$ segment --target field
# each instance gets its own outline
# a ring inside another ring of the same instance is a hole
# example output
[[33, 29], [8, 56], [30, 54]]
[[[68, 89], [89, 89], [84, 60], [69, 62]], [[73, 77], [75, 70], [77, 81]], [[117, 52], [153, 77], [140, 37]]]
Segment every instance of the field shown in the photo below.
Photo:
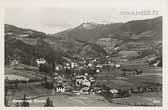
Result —
[[36, 79], [38, 80], [44, 77], [45, 77], [45, 75], [40, 73], [41, 72], [39, 72], [37, 67], [29, 66], [21, 64], [14, 66], [5, 66], [5, 75], [6, 79], [8, 77], [9, 80], [17, 80], [15, 79], [20, 80], [27, 80]]
[[[78, 95], [71, 96], [64, 94], [63, 95], [59, 95], [49, 96], [49, 97], [52, 101], [53, 99], [54, 106], [116, 106], [119, 104], [113, 104], [108, 102], [104, 97], [95, 95], [82, 95], [76, 96]], [[48, 96], [46, 97], [37, 98], [40, 100], [45, 100]]]
[[120, 55], [123, 57], [129, 58], [133, 57], [137, 57], [139, 55], [137, 51], [120, 51], [119, 54]]
[[112, 99], [112, 103], [120, 104], [124, 105], [139, 106], [161, 106], [162, 104], [162, 93], [160, 92], [153, 92], [151, 93], [145, 93], [133, 95], [131, 97], [121, 98], [114, 98]]
[[25, 93], [26, 96], [38, 96], [48, 94], [52, 93], [51, 92], [50, 90], [46, 89], [45, 88], [38, 85], [31, 85], [31, 84], [23, 86], [24, 85], [20, 86], [20, 83], [17, 89], [9, 89], [7, 95], [7, 100], [9, 100], [8, 103], [8, 105], [13, 106], [14, 106], [12, 100], [17, 99], [23, 99]]
[[[127, 73], [124, 77], [122, 74], [122, 71], [120, 70], [112, 69], [109, 71], [104, 71], [99, 73], [95, 75], [96, 79], [96, 84], [99, 85], [105, 84], [105, 85], [110, 87], [111, 88], [123, 88], [127, 89], [136, 87], [141, 86], [150, 86], [149, 83], [152, 85], [152, 84], [156, 84], [157, 83], [162, 84], [162, 70], [161, 68], [149, 67], [145, 67], [141, 66], [142, 70], [143, 68], [143, 73], [138, 75], [127, 75]], [[127, 66], [126, 68], [128, 68]]]
[[143, 73], [139, 75], [127, 75], [123, 76], [121, 75], [121, 71], [115, 71], [117, 70], [112, 71], [112, 70], [109, 72], [101, 72], [96, 75], [96, 81], [97, 85], [101, 85], [104, 84], [110, 87], [111, 88], [122, 88], [127, 89], [136, 87], [141, 86], [151, 86], [148, 84], [155, 84], [157, 83], [162, 84], [162, 72], [161, 68], [147, 68], [149, 69], [145, 69]]
[[[9, 100], [8, 104], [11, 106], [15, 106], [13, 102], [11, 101], [14, 99], [22, 99], [24, 95], [32, 97], [37, 97], [34, 99], [39, 100], [45, 100], [49, 97], [53, 102], [54, 106], [122, 106], [140, 105], [149, 106], [154, 105], [158, 106], [162, 105], [162, 93], [160, 92], [152, 92], [137, 94], [133, 94], [129, 97], [121, 98], [112, 98], [111, 103], [104, 98], [103, 96], [95, 95], [74, 95], [71, 93], [58, 94], [52, 95], [52, 90], [49, 90], [43, 87], [40, 82], [29, 82], [27, 83], [20, 83], [19, 82], [17, 90], [16, 88], [9, 89], [7, 95], [7, 99]], [[144, 70], [143, 74], [137, 75], [130, 75], [122, 76], [118, 73], [122, 72], [118, 70], [111, 71], [113, 70], [98, 73], [96, 77], [96, 84], [100, 85], [103, 84], [110, 87], [111, 88], [117, 88], [126, 89], [135, 88], [141, 86], [152, 86], [157, 83], [158, 84], [162, 84], [162, 72], [161, 68], [155, 68], [151, 67], [153, 68], [148, 68]], [[18, 65], [16, 66], [6, 66], [5, 69], [5, 76], [9, 78], [9, 80], [14, 80], [19, 79], [17, 80], [35, 79], [39, 79], [43, 77], [45, 77], [45, 75], [38, 72], [38, 68], [36, 67], [29, 66], [23, 65]], [[44, 106], [44, 103], [30, 103], [30, 106]]]
[[22, 41], [26, 44], [32, 45], [36, 45], [37, 43], [37, 39], [27, 38], [21, 37], [17, 37], [15, 38]]
[[[141, 69], [143, 69], [143, 73], [138, 75], [127, 75], [123, 76], [121, 75], [121, 71], [115, 71], [117, 70], [106, 72], [100, 72], [96, 77], [96, 84], [99, 85], [105, 85], [111, 88], [111, 89], [114, 88], [126, 90], [133, 90], [131, 89], [137, 90], [138, 87], [155, 87], [159, 85], [162, 85], [162, 70], [161, 68], [151, 67], [145, 67]], [[156, 92], [148, 92], [137, 94], [132, 93], [130, 97], [118, 98], [113, 98], [109, 99], [110, 102], [127, 106], [161, 106], [162, 104], [162, 93], [160, 90], [159, 92], [155, 91]]]
[[[38, 97], [36, 98], [32, 98], [35, 100], [45, 100], [49, 97], [53, 102], [54, 106], [116, 106], [120, 104], [116, 104], [110, 103], [103, 97], [98, 95], [74, 95], [71, 93], [63, 93], [61, 94], [57, 93], [54, 95], [52, 95], [52, 91], [39, 86], [24, 86], [26, 87], [21, 87], [17, 89], [11, 89], [8, 93], [8, 97], [6, 98], [10, 101], [7, 103], [11, 106], [15, 106], [16, 103], [13, 102], [14, 99], [23, 99], [24, 93], [26, 96], [33, 97]], [[30, 103], [30, 106], [44, 106], [44, 103]]]
[[[95, 95], [83, 95], [85, 96], [72, 95], [70, 92], [69, 94], [61, 94], [57, 95], [57, 94], [53, 96], [52, 94], [52, 90], [49, 90], [41, 86], [40, 82], [35, 82], [21, 83], [22, 82], [18, 83], [18, 87], [17, 89], [15, 88], [8, 89], [7, 95], [8, 105], [13, 106], [17, 103], [13, 103], [13, 100], [18, 99], [23, 99], [24, 95], [25, 95], [28, 97], [40, 97], [35, 99], [38, 100], [45, 100], [49, 97], [54, 102], [54, 106], [104, 106], [119, 105], [117, 104], [112, 104], [107, 101], [104, 97]], [[15, 79], [22, 80], [31, 79], [35, 79], [43, 77], [38, 71], [38, 68], [24, 65], [18, 65], [16, 66], [6, 66], [5, 69], [5, 77], [8, 77], [9, 80], [17, 80]], [[44, 106], [44, 103], [30, 103], [30, 106]]]

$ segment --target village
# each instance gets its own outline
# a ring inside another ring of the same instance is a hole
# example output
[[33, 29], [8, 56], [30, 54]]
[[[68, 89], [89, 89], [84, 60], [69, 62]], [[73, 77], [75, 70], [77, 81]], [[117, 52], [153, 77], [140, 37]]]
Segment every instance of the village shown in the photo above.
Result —
[[[97, 96], [101, 96], [105, 98], [109, 102], [113, 104], [115, 99], [130, 97], [133, 95], [147, 93], [158, 93], [162, 91], [162, 84], [159, 82], [152, 82], [144, 75], [146, 67], [149, 68], [147, 64], [141, 62], [131, 63], [127, 64], [120, 61], [121, 62], [110, 61], [109, 55], [104, 58], [86, 58], [79, 56], [74, 56], [73, 60], [68, 59], [67, 61], [62, 64], [55, 64], [55, 71], [52, 71], [51, 74], [47, 74], [44, 68], [47, 68], [44, 66], [47, 62], [44, 58], [40, 58], [36, 59], [36, 68], [38, 68], [39, 74], [39, 78], [35, 78], [31, 77], [27, 78], [24, 76], [20, 78], [18, 77], [10, 77], [13, 75], [5, 75], [5, 84], [6, 96], [5, 94], [6, 99], [5, 101], [7, 106], [30, 106], [27, 100], [34, 99], [25, 92], [24, 96], [20, 96], [25, 101], [16, 103], [9, 101], [8, 91], [11, 89], [17, 89], [22, 87], [31, 86], [40, 86], [48, 90], [47, 96], [44, 94], [38, 94], [41, 98], [43, 95], [47, 97], [46, 98], [45, 106], [54, 106], [52, 99], [48, 97], [56, 95], [68, 94], [80, 96], [86, 95]], [[127, 86], [127, 81], [129, 77], [134, 77], [142, 80], [135, 82], [133, 85], [129, 84]], [[16, 68], [20, 61], [16, 59], [12, 59], [10, 65], [11, 66]], [[161, 103], [161, 100], [156, 100], [154, 105], [157, 105]], [[120, 81], [125, 81], [126, 83], [122, 85]], [[155, 63], [152, 68], [157, 68]], [[136, 105], [136, 103], [132, 104], [128, 103], [128, 105]], [[21, 100], [20, 99], [16, 98], [11, 100]], [[124, 63], [127, 66], [123, 66]], [[38, 97], [37, 95], [32, 97]], [[120, 104], [117, 101], [116, 104]], [[144, 76], [145, 78], [140, 78]], [[139, 105], [144, 105], [140, 103]]]

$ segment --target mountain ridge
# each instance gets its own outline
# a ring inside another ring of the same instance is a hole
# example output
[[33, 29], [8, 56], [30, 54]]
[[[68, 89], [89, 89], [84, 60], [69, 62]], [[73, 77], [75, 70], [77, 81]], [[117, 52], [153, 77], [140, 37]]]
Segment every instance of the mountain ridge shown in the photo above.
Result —
[[[47, 44], [45, 48], [52, 51], [59, 52], [57, 53], [62, 52], [63, 55], [67, 56], [72, 56], [73, 54], [77, 54], [86, 57], [95, 57], [105, 56], [108, 54], [112, 54], [121, 51], [137, 51], [150, 50], [151, 45], [153, 47], [152, 51], [154, 51], [156, 47], [161, 47], [156, 50], [161, 49], [162, 45], [162, 17], [158, 17], [156, 18], [144, 20], [137, 20], [131, 21], [124, 23], [100, 24], [93, 24], [87, 23], [87, 22], [78, 26], [74, 28], [59, 32], [53, 35], [48, 35], [42, 32], [37, 31], [29, 29], [24, 29], [16, 27], [11, 25], [5, 24], [5, 45], [7, 45], [5, 50], [15, 50], [16, 47], [18, 51], [6, 51], [5, 57], [11, 56], [11, 53], [20, 55], [21, 56], [27, 56], [23, 53], [26, 53], [33, 58], [39, 56], [35, 56], [32, 51], [21, 49], [21, 47], [14, 46], [15, 42], [23, 45], [23, 46], [35, 48], [36, 46], [40, 47], [39, 43], [40, 44], [46, 43]], [[86, 24], [87, 24], [88, 30], [84, 27], [82, 26]], [[24, 36], [20, 37], [20, 35], [24, 35], [25, 34], [29, 34], [28, 36]], [[155, 52], [151, 52], [150, 54], [152, 53], [153, 54]], [[60, 57], [62, 56], [57, 55]], [[28, 53], [30, 52], [31, 54]], [[122, 53], [124, 52], [119, 52]]]

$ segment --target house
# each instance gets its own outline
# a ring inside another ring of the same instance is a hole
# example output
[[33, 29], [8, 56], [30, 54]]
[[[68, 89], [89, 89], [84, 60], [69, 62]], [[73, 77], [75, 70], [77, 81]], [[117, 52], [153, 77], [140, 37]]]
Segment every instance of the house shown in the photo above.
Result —
[[101, 88], [97, 87], [94, 87], [94, 90], [96, 94], [98, 94], [102, 93], [102, 92]]
[[102, 68], [104, 66], [100, 64], [97, 64], [96, 67], [98, 68]]
[[5, 35], [13, 35], [13, 33], [12, 32], [9, 32], [5, 33]]
[[115, 66], [116, 68], [120, 68], [121, 65], [120, 64], [116, 64]]
[[80, 93], [83, 94], [88, 95], [89, 93], [89, 89], [91, 88], [87, 87], [84, 87], [80, 89]]
[[85, 85], [86, 86], [90, 84], [86, 83], [89, 81], [85, 78], [87, 77], [83, 75], [79, 75], [75, 77], [75, 81], [77, 82], [75, 82], [77, 87]]
[[91, 82], [89, 80], [85, 79], [83, 80], [82, 81], [82, 86], [85, 86], [90, 87], [91, 86]]
[[54, 79], [57, 81], [62, 81], [63, 78], [59, 75], [58, 76], [54, 76]]
[[56, 92], [65, 92], [65, 88], [61, 85], [60, 85], [56, 87]]
[[89, 77], [90, 82], [91, 81], [95, 79], [93, 77]]
[[120, 50], [120, 46], [119, 48], [118, 46], [113, 49], [115, 50]]
[[74, 90], [71, 92], [77, 95], [80, 95], [81, 94], [80, 91], [76, 91]]
[[55, 69], [55, 70], [59, 71], [59, 70], [63, 69], [63, 66], [59, 64], [56, 64]]
[[77, 84], [75, 84], [78, 88], [81, 84], [83, 79], [84, 79], [84, 75], [77, 75], [75, 78], [75, 83]]
[[46, 63], [46, 60], [43, 58], [38, 58], [40, 59], [36, 59], [37, 66], [41, 66], [39, 65], [44, 64]]
[[93, 65], [94, 64], [90, 63], [89, 62], [88, 67], [92, 67]]
[[11, 59], [10, 65], [15, 65], [19, 64], [19, 61], [15, 59], [13, 59], [12, 61]]
[[56, 71], [53, 76], [55, 77], [59, 75], [58, 74]]
[[88, 76], [88, 73], [84, 73], [85, 76]]
[[28, 37], [30, 35], [28, 34], [21, 34], [18, 36], [23, 37]]
[[83, 79], [81, 78], [77, 78], [76, 80], [76, 84], [75, 84], [78, 88], [81, 84]]
[[56, 65], [55, 70], [59, 71], [61, 69], [57, 66]]
[[91, 84], [91, 86], [94, 86], [95, 84], [95, 79], [92, 77], [90, 77], [89, 80]]
[[158, 67], [158, 66], [160, 63], [159, 59], [158, 61], [155, 61], [157, 62], [153, 64], [154, 67]]
[[110, 89], [110, 91], [109, 91], [112, 95], [113, 97], [117, 97], [119, 92], [117, 89]]
[[96, 69], [96, 73], [99, 73], [101, 71], [98, 69]]
[[75, 62], [71, 62], [71, 68], [77, 67], [79, 65]]

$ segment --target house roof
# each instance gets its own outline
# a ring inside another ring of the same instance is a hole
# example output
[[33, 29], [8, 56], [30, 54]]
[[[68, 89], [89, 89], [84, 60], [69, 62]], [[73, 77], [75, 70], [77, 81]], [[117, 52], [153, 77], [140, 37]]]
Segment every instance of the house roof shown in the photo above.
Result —
[[65, 88], [61, 85], [58, 85], [57, 88]]

